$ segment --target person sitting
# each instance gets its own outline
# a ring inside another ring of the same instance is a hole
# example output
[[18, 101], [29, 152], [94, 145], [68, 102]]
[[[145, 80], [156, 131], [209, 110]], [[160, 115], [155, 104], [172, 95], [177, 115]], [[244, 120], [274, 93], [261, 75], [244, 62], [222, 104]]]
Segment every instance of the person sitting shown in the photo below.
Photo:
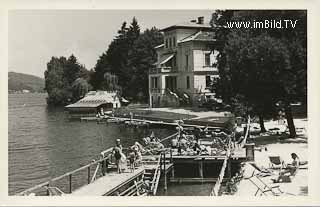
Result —
[[198, 155], [201, 153], [201, 149], [200, 146], [196, 140], [193, 140], [191, 145], [191, 149], [192, 148], [195, 153], [196, 151], [197, 156]]
[[145, 145], [149, 145], [151, 141], [150, 137], [148, 135], [147, 137], [143, 139], [145, 144]]
[[276, 179], [272, 179], [273, 181], [277, 183], [280, 182], [291, 182], [290, 176], [294, 176], [299, 168], [299, 164], [300, 162], [299, 158], [296, 153], [291, 153], [291, 156], [292, 160], [291, 164], [288, 164], [286, 168], [280, 172], [278, 178]]

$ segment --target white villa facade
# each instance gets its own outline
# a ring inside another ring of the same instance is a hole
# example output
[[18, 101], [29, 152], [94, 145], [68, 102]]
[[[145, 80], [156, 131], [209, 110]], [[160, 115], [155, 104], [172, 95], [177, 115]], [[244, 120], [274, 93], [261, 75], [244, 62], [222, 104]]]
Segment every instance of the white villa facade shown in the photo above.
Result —
[[164, 36], [164, 43], [156, 47], [158, 58], [155, 64], [155, 68], [151, 68], [149, 72], [149, 92], [150, 98], [149, 103], [151, 107], [181, 106], [184, 105], [196, 105], [200, 103], [202, 98], [213, 94], [207, 89], [219, 78], [217, 68], [214, 66], [216, 62], [217, 51], [213, 50], [215, 42], [213, 29], [209, 24], [204, 23], [204, 17], [198, 17], [198, 19], [190, 22], [175, 25], [162, 29]]

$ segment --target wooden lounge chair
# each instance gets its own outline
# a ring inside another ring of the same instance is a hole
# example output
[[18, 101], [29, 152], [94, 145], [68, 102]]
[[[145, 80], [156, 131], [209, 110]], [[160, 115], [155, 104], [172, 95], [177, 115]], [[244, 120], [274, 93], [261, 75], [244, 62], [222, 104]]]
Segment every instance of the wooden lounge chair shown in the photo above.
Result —
[[[274, 171], [273, 173], [270, 169], [265, 169], [260, 167], [254, 162], [250, 162], [249, 164], [255, 169], [252, 174], [252, 176], [255, 175], [260, 177], [264, 177], [274, 175]], [[255, 172], [258, 171], [258, 173]]]
[[275, 196], [279, 196], [285, 192], [281, 191], [280, 187], [279, 185], [275, 185], [271, 186], [267, 185], [259, 176], [254, 175], [248, 178], [244, 178], [247, 179], [251, 182], [251, 183], [257, 187], [257, 191], [255, 192], [254, 196], [260, 195], [260, 196], [264, 195], [266, 196], [270, 195]]
[[284, 162], [281, 158], [280, 156], [269, 156], [270, 163], [269, 165], [271, 169], [278, 169], [282, 170], [281, 169], [286, 167], [285, 163]]

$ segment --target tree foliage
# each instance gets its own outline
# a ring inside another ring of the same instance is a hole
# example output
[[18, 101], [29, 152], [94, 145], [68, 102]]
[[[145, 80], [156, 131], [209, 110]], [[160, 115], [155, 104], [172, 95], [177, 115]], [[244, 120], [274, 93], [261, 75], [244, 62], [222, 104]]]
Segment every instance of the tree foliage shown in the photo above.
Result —
[[87, 82], [90, 77], [90, 72], [86, 70], [83, 65], [79, 64], [75, 56], [71, 55], [68, 59], [64, 57], [56, 58], [58, 57], [52, 57], [50, 61], [47, 64], [47, 69], [44, 74], [45, 76], [45, 89], [48, 94], [47, 103], [50, 105], [65, 105], [69, 103], [74, 102], [80, 99], [91, 87]]
[[[218, 57], [218, 66], [221, 78], [218, 84], [218, 92], [225, 102], [232, 104], [234, 109], [239, 107], [239, 103], [245, 108], [246, 113], [250, 112], [259, 116], [261, 128], [263, 129], [263, 118], [275, 112], [275, 103], [282, 102], [286, 111], [288, 124], [291, 137], [295, 136], [294, 125], [290, 107], [290, 103], [297, 101], [306, 102], [307, 90], [306, 84], [307, 80], [306, 76], [307, 72], [306, 59], [306, 11], [262, 11], [258, 10], [252, 11], [228, 11], [218, 11], [213, 14], [211, 24], [217, 28], [217, 37], [219, 44], [215, 47], [220, 53]], [[259, 29], [235, 28], [231, 29], [226, 27], [227, 21], [263, 21], [266, 20], [297, 20], [296, 28], [278, 29]]]
[[135, 17], [132, 21], [128, 28], [126, 21], [124, 22], [118, 32], [118, 34], [110, 44], [107, 51], [102, 54], [98, 60], [94, 70], [91, 83], [96, 90], [106, 90], [109, 86], [105, 74], [110, 73], [118, 77], [118, 88], [121, 88], [121, 94], [127, 98], [134, 101], [146, 101], [148, 96], [148, 71], [156, 60], [156, 53], [154, 47], [162, 43], [162, 35], [157, 28], [148, 29], [142, 33], [140, 33], [140, 28]]

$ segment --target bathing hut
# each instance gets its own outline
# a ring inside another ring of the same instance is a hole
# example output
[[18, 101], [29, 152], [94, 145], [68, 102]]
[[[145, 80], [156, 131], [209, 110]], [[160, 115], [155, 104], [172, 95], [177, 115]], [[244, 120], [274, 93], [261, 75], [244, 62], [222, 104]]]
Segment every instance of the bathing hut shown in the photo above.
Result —
[[124, 104], [128, 101], [121, 97], [115, 92], [105, 91], [91, 91], [86, 94], [84, 98], [80, 99], [78, 102], [65, 106], [65, 109], [69, 112], [70, 118], [92, 117], [95, 117], [99, 111], [100, 112], [102, 108], [105, 114], [106, 113], [110, 112], [114, 109], [116, 108], [120, 108], [122, 104]]

